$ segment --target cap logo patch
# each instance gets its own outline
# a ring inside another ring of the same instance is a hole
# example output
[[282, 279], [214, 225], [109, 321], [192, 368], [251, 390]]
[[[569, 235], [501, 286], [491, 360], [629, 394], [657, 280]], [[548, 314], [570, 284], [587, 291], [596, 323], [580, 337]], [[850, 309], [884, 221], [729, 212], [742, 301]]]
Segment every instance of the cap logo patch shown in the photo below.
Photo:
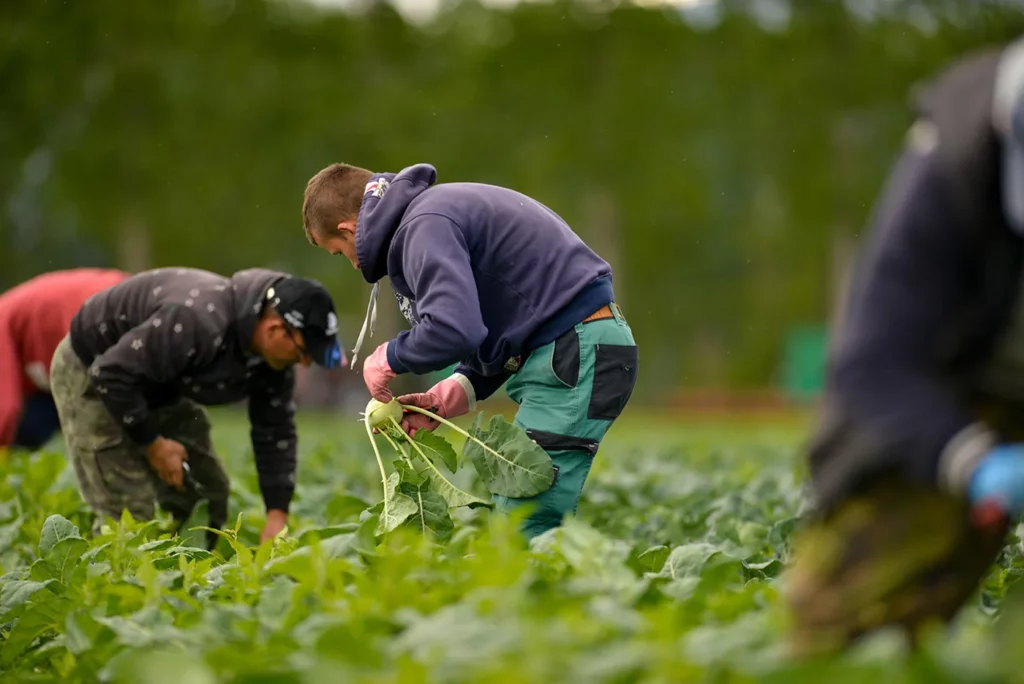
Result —
[[325, 351], [325, 359], [323, 365], [327, 368], [338, 368], [341, 364], [342, 356], [339, 344], [336, 341], [332, 346]]
[[338, 330], [338, 321], [337, 317], [334, 312], [328, 312], [327, 317], [327, 324], [326, 335], [331, 336], [337, 334]]

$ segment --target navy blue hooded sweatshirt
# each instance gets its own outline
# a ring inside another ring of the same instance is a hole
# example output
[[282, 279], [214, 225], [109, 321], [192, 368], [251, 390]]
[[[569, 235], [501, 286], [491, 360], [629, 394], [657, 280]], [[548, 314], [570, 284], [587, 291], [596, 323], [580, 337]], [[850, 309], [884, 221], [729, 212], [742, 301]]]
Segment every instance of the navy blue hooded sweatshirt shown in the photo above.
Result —
[[388, 363], [396, 373], [426, 374], [457, 364], [456, 371], [468, 377], [479, 400], [491, 395], [510, 377], [505, 362], [554, 340], [590, 314], [613, 301], [611, 266], [592, 251], [556, 213], [537, 201], [510, 189], [480, 183], [435, 183], [437, 176], [434, 166], [419, 163], [396, 173], [375, 174], [366, 188], [358, 218], [356, 248], [359, 267], [366, 281], [375, 284], [387, 274], [411, 329], [400, 333], [387, 347]]

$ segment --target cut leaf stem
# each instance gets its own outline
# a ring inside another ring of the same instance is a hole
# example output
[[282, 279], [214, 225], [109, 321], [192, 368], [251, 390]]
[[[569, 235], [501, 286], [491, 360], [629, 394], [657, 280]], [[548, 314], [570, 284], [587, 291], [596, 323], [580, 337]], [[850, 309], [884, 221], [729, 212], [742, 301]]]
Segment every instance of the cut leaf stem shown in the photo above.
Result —
[[399, 424], [399, 430], [404, 438], [426, 464], [431, 469], [435, 475], [443, 481], [455, 491], [469, 499], [475, 499], [477, 498], [454, 485], [446, 478], [423, 451], [421, 447], [405, 431], [401, 429]]
[[[385, 431], [381, 430], [381, 434], [385, 435], [385, 438], [402, 457], [410, 469], [414, 469], [411, 459], [407, 453], [400, 448], [400, 447]], [[426, 522], [422, 494], [421, 490], [417, 490], [417, 502], [419, 509], [420, 522], [422, 531], [425, 538], [428, 528]], [[401, 425], [393, 418], [389, 417], [390, 422], [408, 439], [408, 435], [401, 429]]]
[[370, 423], [364, 420], [364, 425], [378, 464], [382, 480], [383, 496], [383, 515], [386, 520], [388, 516], [387, 476], [380, 453], [375, 441]]
[[382, 430], [381, 433], [389, 443], [401, 456], [406, 463], [412, 468], [412, 463], [408, 455], [403, 450], [397, 442], [393, 440], [391, 436]]

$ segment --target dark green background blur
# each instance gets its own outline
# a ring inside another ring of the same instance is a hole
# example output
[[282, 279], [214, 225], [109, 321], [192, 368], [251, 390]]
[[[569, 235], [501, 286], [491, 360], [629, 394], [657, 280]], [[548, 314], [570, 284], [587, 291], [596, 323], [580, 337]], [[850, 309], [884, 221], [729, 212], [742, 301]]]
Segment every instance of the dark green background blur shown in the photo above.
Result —
[[[357, 334], [370, 288], [347, 263], [312, 248], [303, 237], [300, 210], [306, 179], [329, 162], [344, 161], [384, 172], [425, 161], [438, 167], [439, 181], [472, 180], [508, 185], [550, 205], [613, 265], [618, 296], [643, 350], [637, 398], [655, 402], [695, 388], [777, 388], [813, 392], [820, 370], [821, 334], [877, 193], [912, 116], [907, 106], [910, 86], [967, 49], [1014, 37], [1024, 26], [1020, 3], [768, 0], [688, 3], [689, 9], [580, 2], [530, 3], [496, 11], [472, 2], [448, 5], [428, 23], [409, 24], [387, 3], [368, 3], [352, 15], [279, 0], [88, 1], [6, 0], [0, 4], [0, 290], [44, 271], [81, 265], [115, 265], [131, 270], [181, 263], [226, 273], [259, 264], [322, 279], [337, 297], [347, 348]], [[377, 343], [402, 325], [387, 296]]]

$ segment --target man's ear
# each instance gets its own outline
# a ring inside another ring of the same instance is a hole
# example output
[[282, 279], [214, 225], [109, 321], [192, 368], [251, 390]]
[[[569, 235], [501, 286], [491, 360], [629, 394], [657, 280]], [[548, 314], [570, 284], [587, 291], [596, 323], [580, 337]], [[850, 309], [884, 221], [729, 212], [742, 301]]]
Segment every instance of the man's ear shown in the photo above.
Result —
[[355, 235], [356, 223], [354, 220], [346, 220], [340, 221], [336, 227], [340, 235], [344, 238], [350, 238]]

